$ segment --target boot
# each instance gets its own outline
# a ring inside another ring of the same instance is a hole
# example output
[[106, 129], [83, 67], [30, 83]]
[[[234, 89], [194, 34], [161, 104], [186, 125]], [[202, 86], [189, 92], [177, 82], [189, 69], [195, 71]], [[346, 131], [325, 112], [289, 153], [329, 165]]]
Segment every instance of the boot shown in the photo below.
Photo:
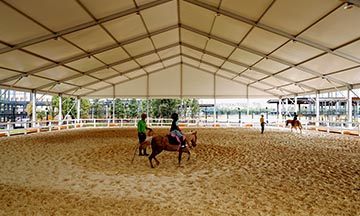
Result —
[[146, 156], [150, 155], [146, 152], [146, 147], [143, 152], [144, 157], [145, 156]]
[[186, 143], [184, 138], [181, 143], [181, 148], [185, 148], [186, 147]]

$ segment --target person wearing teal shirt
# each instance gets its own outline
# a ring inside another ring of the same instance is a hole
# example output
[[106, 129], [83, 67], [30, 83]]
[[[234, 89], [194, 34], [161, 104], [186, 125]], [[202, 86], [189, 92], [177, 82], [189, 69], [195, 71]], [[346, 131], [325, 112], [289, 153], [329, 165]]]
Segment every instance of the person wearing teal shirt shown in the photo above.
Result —
[[[139, 144], [140, 144], [146, 140], [146, 130], [152, 130], [152, 129], [147, 127], [145, 119], [147, 118], [147, 115], [143, 113], [142, 115], [141, 113], [141, 119], [138, 123], [137, 126], [138, 132]], [[146, 153], [146, 149], [147, 148], [141, 149], [139, 145], [139, 156], [148, 156], [147, 151]], [[142, 151], [143, 149], [143, 153]]]

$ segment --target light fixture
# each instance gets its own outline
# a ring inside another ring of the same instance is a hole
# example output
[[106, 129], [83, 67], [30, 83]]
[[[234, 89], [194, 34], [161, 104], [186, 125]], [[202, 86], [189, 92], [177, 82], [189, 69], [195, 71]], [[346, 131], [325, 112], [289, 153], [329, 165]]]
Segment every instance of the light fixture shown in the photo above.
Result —
[[346, 10], [349, 9], [353, 8], [354, 4], [352, 3], [348, 2], [344, 4], [346, 5], [342, 8]]

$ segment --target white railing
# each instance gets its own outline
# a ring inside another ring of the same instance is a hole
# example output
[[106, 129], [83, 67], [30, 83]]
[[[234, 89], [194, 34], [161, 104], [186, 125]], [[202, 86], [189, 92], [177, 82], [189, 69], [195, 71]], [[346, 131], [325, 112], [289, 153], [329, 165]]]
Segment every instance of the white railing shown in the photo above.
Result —
[[[78, 120], [75, 119], [71, 120], [65, 120], [61, 122], [54, 120], [48, 120], [20, 122], [14, 122], [0, 123], [0, 136], [6, 136], [38, 132], [42, 132], [58, 130], [69, 129], [92, 127], [137, 127], [137, 122], [141, 119], [82, 119]], [[185, 119], [187, 120], [179, 119], [179, 127], [261, 127], [258, 119], [251, 118], [239, 120], [240, 119], [216, 119], [218, 120], [200, 118], [202, 119]], [[360, 133], [360, 126], [359, 122], [328, 121], [301, 120], [304, 129], [337, 133], [359, 135]], [[153, 119], [149, 118], [147, 121], [149, 127], [170, 127], [172, 120], [170, 119]], [[274, 127], [285, 127], [285, 120], [273, 118], [268, 121], [267, 126]]]

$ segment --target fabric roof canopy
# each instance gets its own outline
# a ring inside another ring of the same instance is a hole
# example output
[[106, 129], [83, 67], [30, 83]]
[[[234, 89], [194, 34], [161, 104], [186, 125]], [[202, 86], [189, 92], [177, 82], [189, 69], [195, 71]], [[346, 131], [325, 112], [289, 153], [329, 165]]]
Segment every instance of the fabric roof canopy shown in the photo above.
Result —
[[[26, 91], [34, 91], [46, 94], [61, 94], [67, 96], [96, 98], [269, 98], [355, 88], [360, 87], [360, 0], [342, 1], [336, 0], [127, 0], [0, 0], [0, 87], [7, 89], [18, 89]], [[344, 9], [346, 2], [353, 4], [352, 9]]]

